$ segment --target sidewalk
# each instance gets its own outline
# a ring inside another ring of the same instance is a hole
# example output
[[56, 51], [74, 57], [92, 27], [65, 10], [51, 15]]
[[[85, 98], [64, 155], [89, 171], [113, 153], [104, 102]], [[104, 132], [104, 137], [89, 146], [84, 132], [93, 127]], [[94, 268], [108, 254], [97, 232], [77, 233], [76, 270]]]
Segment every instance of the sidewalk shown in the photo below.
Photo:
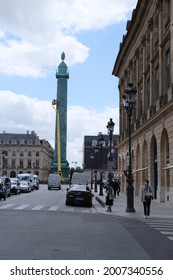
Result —
[[[126, 213], [127, 202], [127, 198], [125, 193], [120, 192], [119, 196], [118, 196], [114, 199], [114, 203], [112, 207], [112, 212], [106, 212], [107, 208], [105, 204], [106, 197], [106, 193], [104, 189], [103, 192], [103, 196], [99, 196], [99, 192], [95, 193], [94, 194], [94, 199], [95, 199], [94, 203], [99, 213], [105, 214], [108, 215], [112, 215], [124, 217], [135, 218], [143, 218], [144, 216], [143, 209], [143, 205], [139, 196], [134, 196], [134, 204], [135, 212], [133, 213]], [[165, 203], [160, 203], [155, 200], [151, 200], [150, 217], [153, 218], [173, 218], [173, 206], [170, 206]]]

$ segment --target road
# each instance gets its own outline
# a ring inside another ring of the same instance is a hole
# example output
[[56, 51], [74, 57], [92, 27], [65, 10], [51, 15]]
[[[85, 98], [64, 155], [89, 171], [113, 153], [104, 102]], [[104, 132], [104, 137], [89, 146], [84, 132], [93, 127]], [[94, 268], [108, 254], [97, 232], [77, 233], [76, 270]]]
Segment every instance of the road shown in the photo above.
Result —
[[65, 200], [66, 186], [62, 186], [62, 190], [58, 191], [54, 190], [48, 191], [46, 185], [41, 185], [40, 189], [28, 194], [13, 195], [5, 201], [0, 200], [0, 260], [23, 260], [27, 259], [34, 260], [41, 260], [45, 259], [50, 260], [107, 260], [111, 259], [128, 260], [173, 259], [173, 240], [167, 238], [158, 228], [160, 223], [167, 228], [173, 226], [172, 221], [166, 219], [162, 221], [158, 219], [153, 222], [152, 220], [127, 218], [106, 215], [99, 213], [99, 209], [94, 198], [92, 208], [67, 206], [65, 204]]

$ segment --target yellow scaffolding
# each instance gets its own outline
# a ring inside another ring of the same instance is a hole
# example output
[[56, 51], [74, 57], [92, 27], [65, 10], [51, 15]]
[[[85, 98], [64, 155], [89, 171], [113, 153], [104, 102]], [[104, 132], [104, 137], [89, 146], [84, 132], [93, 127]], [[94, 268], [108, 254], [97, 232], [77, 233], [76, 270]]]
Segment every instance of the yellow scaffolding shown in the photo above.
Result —
[[[60, 136], [60, 113], [58, 109], [57, 108], [57, 101], [54, 99], [53, 98], [52, 105], [53, 108], [57, 114], [57, 156], [58, 166], [58, 170], [57, 170], [60, 174], [60, 176], [62, 171], [61, 168], [61, 151]], [[56, 108], [55, 106], [56, 104]]]

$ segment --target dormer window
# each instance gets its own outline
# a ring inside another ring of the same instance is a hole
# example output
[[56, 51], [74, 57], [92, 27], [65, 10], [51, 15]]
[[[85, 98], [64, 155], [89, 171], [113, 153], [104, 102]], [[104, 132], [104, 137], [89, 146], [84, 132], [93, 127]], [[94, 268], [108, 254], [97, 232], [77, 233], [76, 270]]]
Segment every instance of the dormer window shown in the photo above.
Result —
[[30, 138], [28, 141], [28, 145], [33, 145], [33, 142]]
[[7, 138], [8, 139], [4, 139], [4, 144], [9, 144], [9, 139]]
[[25, 145], [25, 140], [24, 139], [20, 139], [20, 145]]
[[12, 139], [12, 143], [10, 144], [14, 145], [17, 145], [17, 139]]

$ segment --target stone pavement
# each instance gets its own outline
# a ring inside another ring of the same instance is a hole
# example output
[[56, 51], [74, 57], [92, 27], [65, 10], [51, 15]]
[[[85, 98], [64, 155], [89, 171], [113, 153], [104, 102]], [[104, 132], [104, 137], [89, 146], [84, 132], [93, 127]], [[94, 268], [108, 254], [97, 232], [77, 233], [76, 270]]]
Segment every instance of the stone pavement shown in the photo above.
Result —
[[[106, 199], [106, 193], [104, 189], [103, 191], [103, 196], [99, 196], [99, 192], [95, 193], [93, 191], [94, 195], [94, 204], [99, 213], [105, 214], [108, 215], [112, 215], [124, 217], [135, 218], [143, 218], [144, 216], [143, 209], [143, 205], [139, 196], [134, 196], [134, 203], [135, 213], [126, 213], [127, 199], [126, 194], [121, 192], [120, 193], [114, 200], [114, 203], [112, 207], [112, 212], [106, 212], [107, 208], [107, 206], [103, 207]], [[171, 206], [165, 203], [160, 203], [156, 200], [152, 200], [151, 202], [150, 215], [151, 218], [173, 218], [173, 206]]]

